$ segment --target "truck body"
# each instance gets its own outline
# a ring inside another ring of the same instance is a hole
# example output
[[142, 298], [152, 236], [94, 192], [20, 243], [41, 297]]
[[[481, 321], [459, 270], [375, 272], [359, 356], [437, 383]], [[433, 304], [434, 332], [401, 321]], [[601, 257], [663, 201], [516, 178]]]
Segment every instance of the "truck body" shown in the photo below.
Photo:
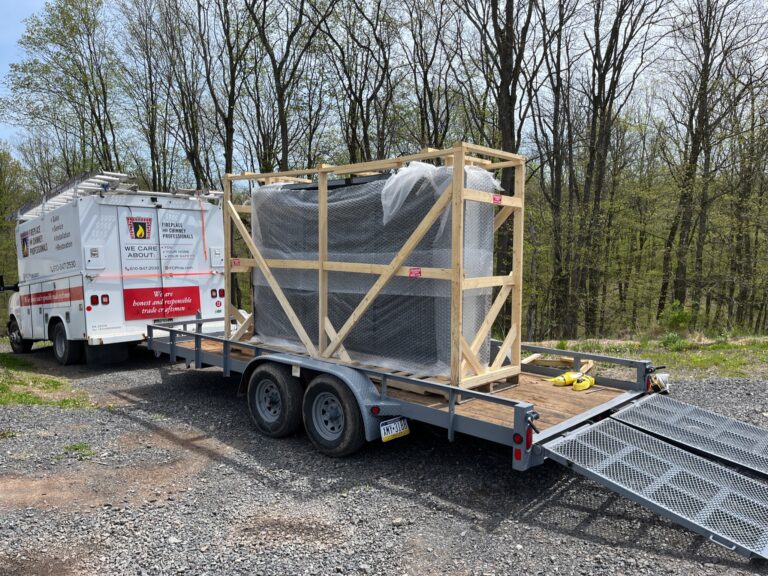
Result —
[[[42, 340], [53, 340], [57, 359], [62, 360], [54, 336], [58, 324], [63, 328], [67, 347], [92, 346], [134, 342], [146, 339], [148, 322], [162, 320], [223, 316], [224, 282], [223, 238], [221, 208], [207, 199], [192, 195], [140, 192], [128, 189], [123, 175], [101, 173], [68, 186], [56, 197], [22, 215], [16, 229], [16, 243], [19, 277], [18, 292], [11, 297], [9, 308], [9, 335], [27, 344]], [[103, 184], [105, 189], [96, 193], [92, 188]]]

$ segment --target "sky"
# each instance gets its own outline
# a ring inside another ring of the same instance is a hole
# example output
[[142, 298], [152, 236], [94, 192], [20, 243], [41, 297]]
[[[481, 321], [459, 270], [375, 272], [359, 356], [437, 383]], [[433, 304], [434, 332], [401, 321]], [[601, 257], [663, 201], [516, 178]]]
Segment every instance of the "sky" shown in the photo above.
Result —
[[[46, 0], [0, 0], [0, 91], [4, 96], [7, 92], [4, 82], [11, 63], [19, 60], [22, 54], [17, 42], [23, 33], [25, 28], [24, 19], [41, 10]], [[5, 123], [5, 119], [0, 116], [0, 140], [5, 140], [13, 144], [15, 133], [14, 127]]]

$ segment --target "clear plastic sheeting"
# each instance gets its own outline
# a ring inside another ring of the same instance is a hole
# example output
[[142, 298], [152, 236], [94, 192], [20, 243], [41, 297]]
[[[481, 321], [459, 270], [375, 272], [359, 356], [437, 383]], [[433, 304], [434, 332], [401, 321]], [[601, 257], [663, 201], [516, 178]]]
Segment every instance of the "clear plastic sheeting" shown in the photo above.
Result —
[[[451, 169], [415, 162], [390, 177], [361, 178], [351, 181], [330, 181], [328, 193], [328, 261], [389, 264], [451, 181]], [[430, 376], [449, 374], [450, 363], [451, 281], [413, 277], [393, 277], [347, 336], [342, 346], [354, 361]], [[252, 194], [252, 229], [254, 241], [266, 259], [317, 261], [318, 257], [318, 198], [316, 184], [263, 186]], [[262, 273], [256, 268], [253, 278], [255, 340], [303, 351], [302, 344]], [[466, 202], [464, 256], [466, 277], [491, 276], [493, 267], [493, 204]], [[318, 270], [271, 269], [311, 340], [317, 344], [319, 329]], [[328, 271], [328, 318], [338, 332], [379, 276], [373, 274]], [[405, 261], [406, 268], [451, 268], [450, 204]], [[491, 306], [491, 288], [466, 291], [463, 300], [463, 332], [470, 343]], [[500, 189], [498, 182], [485, 170], [469, 167], [465, 169], [465, 187], [490, 192]], [[479, 352], [480, 362], [489, 362], [490, 346], [487, 338]]]

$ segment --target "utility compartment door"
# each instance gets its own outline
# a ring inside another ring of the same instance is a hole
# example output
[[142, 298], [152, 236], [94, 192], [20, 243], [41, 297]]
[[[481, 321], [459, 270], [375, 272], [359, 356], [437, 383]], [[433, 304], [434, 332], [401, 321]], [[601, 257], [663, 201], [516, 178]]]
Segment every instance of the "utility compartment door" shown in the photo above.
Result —
[[127, 225], [124, 219], [118, 218], [118, 207], [103, 202], [97, 197], [88, 197], [79, 199], [79, 206], [81, 222], [84, 269], [84, 275], [79, 278], [71, 278], [71, 288], [83, 301], [73, 305], [78, 298], [72, 297], [74, 314], [71, 334], [96, 339], [101, 335], [118, 333], [124, 329], [122, 307], [121, 232]]
[[33, 327], [32, 314], [31, 291], [32, 285], [28, 284], [20, 286], [19, 302], [21, 307], [19, 320], [22, 336], [26, 339], [33, 339]]
[[43, 283], [35, 283], [30, 285], [30, 304], [32, 324], [32, 338], [41, 340], [46, 338], [45, 331], [43, 296]]

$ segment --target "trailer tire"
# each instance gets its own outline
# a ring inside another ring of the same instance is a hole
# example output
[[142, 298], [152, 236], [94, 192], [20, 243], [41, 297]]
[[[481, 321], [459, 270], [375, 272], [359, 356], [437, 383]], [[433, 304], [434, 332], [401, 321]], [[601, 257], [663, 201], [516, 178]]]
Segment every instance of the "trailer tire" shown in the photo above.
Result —
[[356, 398], [346, 385], [337, 378], [326, 374], [321, 374], [313, 379], [304, 394], [303, 407], [304, 424], [308, 435], [316, 449], [327, 456], [340, 457], [349, 455], [359, 450], [366, 443], [363, 418]]
[[259, 431], [270, 437], [279, 438], [294, 434], [301, 426], [303, 388], [300, 379], [291, 376], [289, 367], [279, 364], [270, 362], [259, 365], [254, 371], [249, 380], [247, 395], [249, 411], [253, 422]]
[[64, 365], [70, 365], [79, 362], [82, 356], [83, 348], [83, 342], [70, 340], [67, 337], [66, 330], [62, 322], [55, 322], [53, 329], [51, 339], [53, 346], [54, 355], [59, 364]]
[[31, 350], [33, 345], [33, 341], [22, 337], [18, 323], [14, 318], [9, 322], [8, 331], [11, 348], [14, 353], [19, 354], [29, 353]]

